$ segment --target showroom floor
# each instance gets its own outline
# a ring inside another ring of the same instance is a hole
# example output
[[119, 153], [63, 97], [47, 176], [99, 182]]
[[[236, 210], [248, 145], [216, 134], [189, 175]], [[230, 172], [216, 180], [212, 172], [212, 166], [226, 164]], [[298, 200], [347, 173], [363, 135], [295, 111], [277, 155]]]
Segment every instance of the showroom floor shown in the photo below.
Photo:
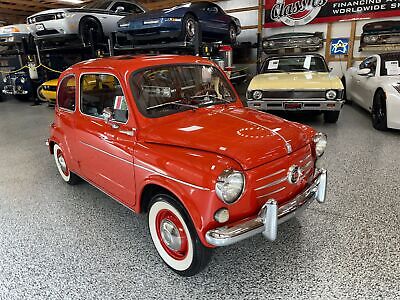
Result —
[[270, 244], [260, 236], [226, 248], [217, 249], [208, 268], [197, 276], [190, 278], [181, 278], [168, 269], [158, 257], [149, 237], [144, 216], [138, 216], [86, 183], [73, 187], [63, 183], [44, 143], [54, 111], [45, 105], [34, 106], [11, 99], [0, 103], [0, 299], [125, 299], [156, 299], [213, 298], [219, 299], [320, 298], [359, 298], [363, 299], [400, 298], [400, 180], [399, 131], [379, 132], [371, 127], [369, 116], [356, 106], [345, 106], [338, 125], [325, 125], [320, 118], [313, 118], [308, 123], [329, 134], [329, 146], [323, 162], [329, 171], [329, 187], [327, 203], [321, 206], [314, 204], [303, 216], [280, 227], [278, 241]]

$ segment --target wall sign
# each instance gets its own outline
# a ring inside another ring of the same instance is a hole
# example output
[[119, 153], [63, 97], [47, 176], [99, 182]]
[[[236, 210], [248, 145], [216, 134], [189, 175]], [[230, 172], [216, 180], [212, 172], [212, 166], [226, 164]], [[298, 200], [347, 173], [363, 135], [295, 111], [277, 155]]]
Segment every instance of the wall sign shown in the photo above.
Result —
[[400, 16], [400, 1], [396, 0], [265, 0], [265, 22], [264, 27], [268, 28], [284, 26], [296, 26], [305, 25], [311, 23], [324, 23], [363, 18], [378, 18]]
[[331, 48], [330, 46], [331, 52], [330, 50], [331, 55], [347, 55], [349, 51], [349, 38], [336, 38], [331, 40]]

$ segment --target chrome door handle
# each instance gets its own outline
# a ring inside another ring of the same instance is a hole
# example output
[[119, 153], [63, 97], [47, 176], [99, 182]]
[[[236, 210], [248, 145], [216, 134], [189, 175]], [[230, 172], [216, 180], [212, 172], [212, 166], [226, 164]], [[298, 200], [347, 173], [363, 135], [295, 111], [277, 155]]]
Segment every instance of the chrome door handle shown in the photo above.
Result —
[[119, 131], [122, 135], [123, 134], [130, 136], [134, 136], [135, 132], [135, 130], [121, 130]]

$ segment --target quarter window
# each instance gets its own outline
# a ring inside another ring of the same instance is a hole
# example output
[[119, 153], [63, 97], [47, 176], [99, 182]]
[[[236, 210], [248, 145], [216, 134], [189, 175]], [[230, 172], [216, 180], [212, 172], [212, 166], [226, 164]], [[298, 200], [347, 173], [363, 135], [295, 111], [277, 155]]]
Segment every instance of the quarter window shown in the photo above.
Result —
[[99, 74], [84, 74], [81, 78], [81, 99], [80, 108], [82, 113], [91, 116], [104, 119], [103, 112], [106, 108], [110, 109], [113, 113], [113, 120], [122, 123], [126, 123], [128, 119], [128, 110], [127, 103], [120, 84], [117, 78], [113, 75]]
[[69, 75], [62, 80], [59, 87], [57, 98], [58, 103], [58, 107], [69, 110], [73, 111], [75, 110], [76, 88], [75, 76], [73, 75]]

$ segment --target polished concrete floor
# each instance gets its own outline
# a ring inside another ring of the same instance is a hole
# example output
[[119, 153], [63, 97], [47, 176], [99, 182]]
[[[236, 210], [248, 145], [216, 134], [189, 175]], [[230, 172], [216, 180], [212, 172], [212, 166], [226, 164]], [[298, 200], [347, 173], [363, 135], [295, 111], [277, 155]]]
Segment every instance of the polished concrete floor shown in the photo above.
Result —
[[72, 187], [63, 183], [44, 144], [54, 112], [45, 105], [34, 106], [14, 100], [0, 101], [0, 299], [213, 299], [272, 299], [285, 298], [308, 299], [400, 299], [400, 131], [379, 132], [373, 129], [368, 115], [356, 106], [345, 106], [339, 124], [324, 124], [321, 117], [304, 117], [295, 119], [307, 123], [329, 134], [329, 146], [323, 162], [329, 170], [329, 187], [327, 203], [321, 206], [315, 204], [302, 216], [280, 227], [278, 240], [271, 244], [259, 236], [229, 247], [216, 249], [209, 268], [193, 278], [180, 278], [163, 265], [151, 243], [144, 216], [136, 215], [86, 183]]

